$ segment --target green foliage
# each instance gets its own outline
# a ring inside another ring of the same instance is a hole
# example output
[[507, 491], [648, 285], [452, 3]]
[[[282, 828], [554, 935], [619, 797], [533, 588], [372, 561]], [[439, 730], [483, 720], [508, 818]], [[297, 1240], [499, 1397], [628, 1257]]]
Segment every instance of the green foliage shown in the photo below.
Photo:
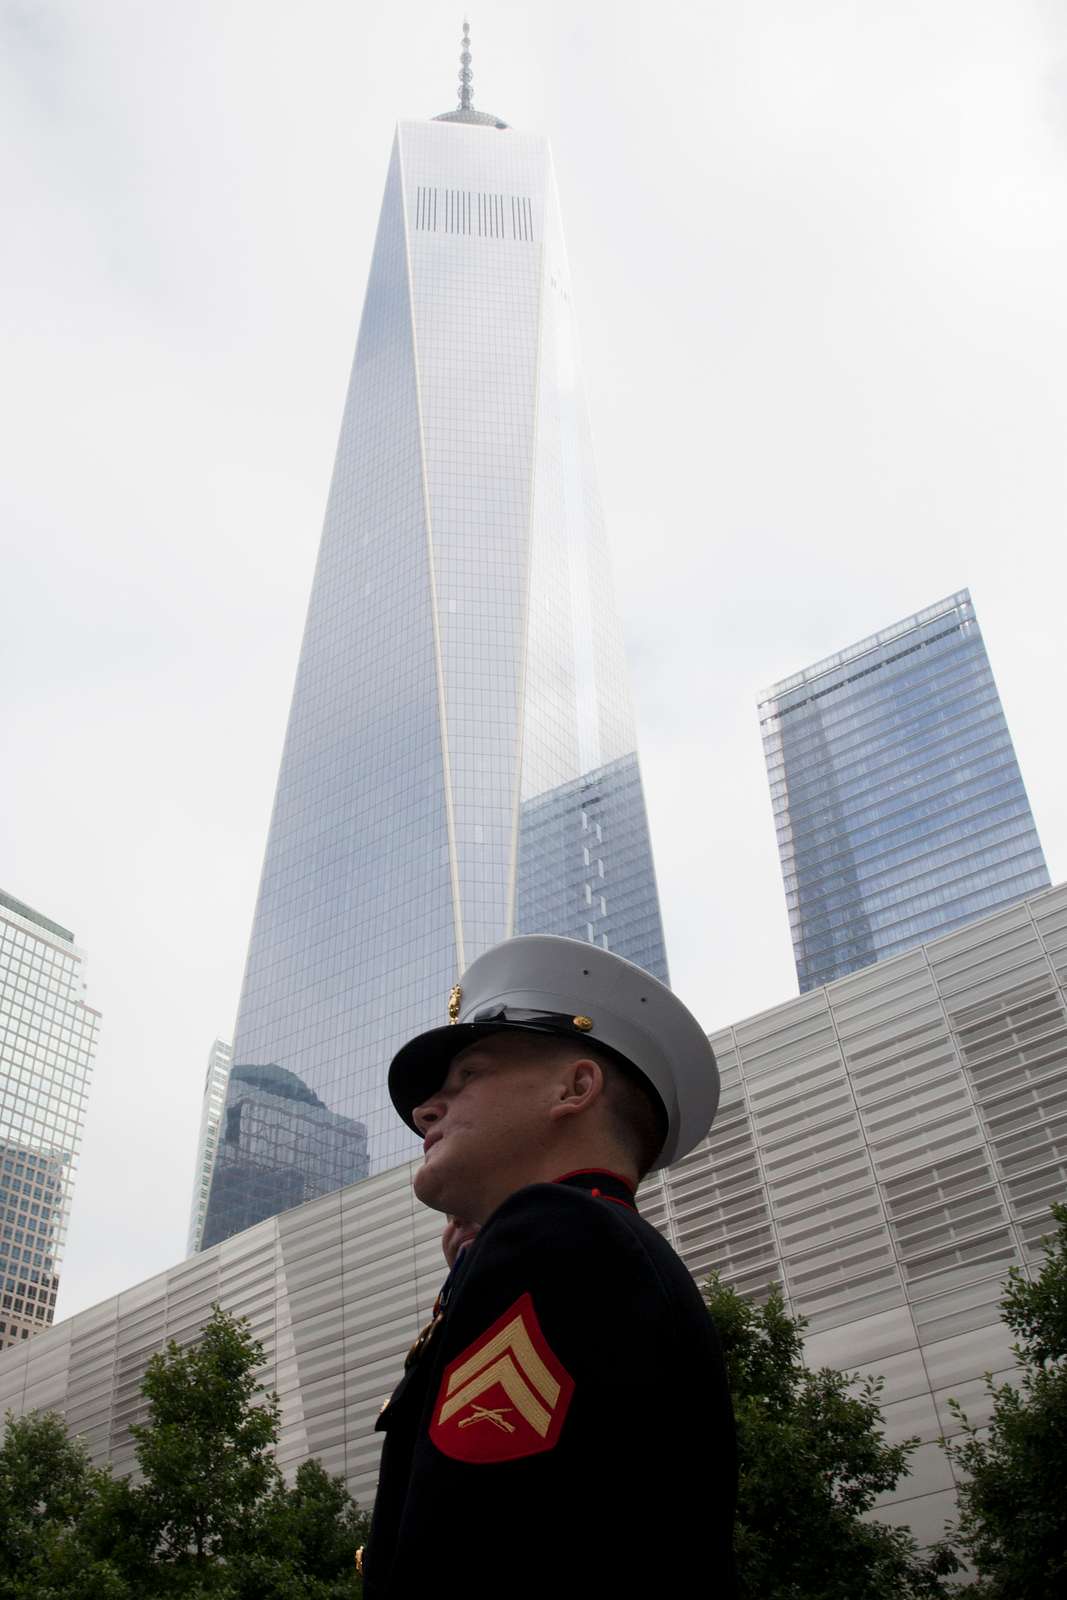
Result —
[[7, 1600], [127, 1600], [129, 1590], [117, 1567], [107, 1559], [97, 1560], [92, 1529], [94, 1508], [109, 1482], [107, 1474], [91, 1467], [82, 1441], [69, 1439], [61, 1419], [52, 1414], [15, 1417], [8, 1413], [0, 1453], [0, 1598]]
[[299, 1569], [320, 1582], [333, 1584], [340, 1578], [348, 1579], [353, 1571], [355, 1550], [367, 1542], [370, 1518], [355, 1506], [341, 1477], [329, 1475], [316, 1459], [308, 1459], [299, 1466], [294, 1485], [275, 1498], [269, 1507], [269, 1515]]
[[1022, 1372], [1018, 1385], [994, 1383], [987, 1374], [987, 1391], [993, 1405], [988, 1431], [982, 1437], [956, 1401], [949, 1402], [965, 1432], [964, 1442], [945, 1446], [965, 1477], [960, 1492], [959, 1544], [980, 1574], [973, 1593], [991, 1600], [1060, 1600], [1067, 1591], [1067, 1324], [1067, 1206], [1052, 1207], [1056, 1225], [1038, 1279], [1030, 1281], [1014, 1268], [1001, 1301], [1003, 1319], [1018, 1337], [1013, 1349]]
[[353, 1503], [343, 1482], [313, 1460], [302, 1462], [292, 1486], [286, 1486], [272, 1456], [279, 1428], [279, 1402], [258, 1382], [264, 1354], [245, 1324], [216, 1308], [196, 1343], [184, 1349], [173, 1342], [150, 1360], [141, 1388], [150, 1408], [148, 1422], [133, 1429], [142, 1479], [135, 1484], [90, 1466], [82, 1442], [69, 1440], [61, 1419], [53, 1415], [10, 1418], [0, 1453], [0, 1600], [323, 1600], [350, 1600], [363, 1592], [355, 1567], [355, 1550], [366, 1541], [368, 1519]]
[[739, 1500], [735, 1539], [741, 1600], [897, 1600], [948, 1595], [944, 1580], [958, 1565], [945, 1547], [921, 1557], [910, 1531], [862, 1519], [880, 1494], [897, 1486], [917, 1441], [890, 1446], [881, 1434], [880, 1381], [827, 1370], [809, 1371], [803, 1360], [803, 1320], [789, 1315], [777, 1288], [763, 1306], [753, 1305], [713, 1278], [704, 1292], [722, 1341], [737, 1422], [739, 1454]]
[[1014, 1348], [1021, 1365], [1043, 1367], [1062, 1362], [1067, 1358], [1067, 1206], [1060, 1204], [1050, 1207], [1057, 1231], [1045, 1239], [1046, 1252], [1040, 1273], [1034, 1281], [1029, 1280], [1015, 1267], [1009, 1272], [1007, 1287], [1001, 1301], [1003, 1319], [1019, 1338]]
[[264, 1586], [263, 1572], [270, 1571], [277, 1586], [282, 1575], [292, 1588], [277, 1588], [279, 1600], [288, 1600], [289, 1593], [312, 1600], [338, 1600], [362, 1592], [355, 1571], [355, 1551], [367, 1541], [370, 1517], [359, 1511], [351, 1499], [341, 1477], [329, 1475], [317, 1460], [303, 1461], [291, 1488], [277, 1483], [271, 1495], [262, 1503], [245, 1555], [235, 1565], [235, 1600], [256, 1600], [269, 1591]]
[[279, 1407], [276, 1395], [261, 1395], [257, 1372], [264, 1354], [244, 1324], [216, 1308], [197, 1342], [183, 1351], [174, 1341], [150, 1360], [141, 1389], [149, 1404], [149, 1423], [133, 1428], [143, 1480], [139, 1496], [146, 1524], [154, 1536], [157, 1558], [162, 1565], [203, 1568], [211, 1561], [226, 1560], [242, 1548], [250, 1516], [274, 1486], [277, 1474], [271, 1450], [278, 1433]]

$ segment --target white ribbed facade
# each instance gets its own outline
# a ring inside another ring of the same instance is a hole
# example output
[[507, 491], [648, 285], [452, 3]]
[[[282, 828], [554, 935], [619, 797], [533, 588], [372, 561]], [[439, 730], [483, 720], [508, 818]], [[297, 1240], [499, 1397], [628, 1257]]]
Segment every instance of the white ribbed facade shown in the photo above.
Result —
[[[876, 965], [713, 1035], [725, 1089], [712, 1137], [682, 1162], [642, 1186], [639, 1207], [671, 1240], [698, 1279], [715, 1269], [749, 1296], [781, 1281], [792, 1306], [810, 1318], [810, 1361], [882, 1373], [887, 1434], [922, 1437], [911, 1475], [878, 1513], [932, 1541], [953, 1512], [954, 1482], [936, 1438], [953, 1425], [946, 1401], [958, 1396], [975, 1420], [983, 1419], [983, 1372], [1006, 1372], [1013, 1361], [997, 1304], [1007, 1268], [1036, 1262], [1052, 1202], [1067, 1190], [1067, 886], [1060, 886], [911, 952]], [[148, 1355], [170, 1337], [193, 1338], [214, 1300], [249, 1316], [270, 1357], [266, 1377], [282, 1399], [281, 1460], [290, 1469], [310, 1453], [344, 1475], [363, 1504], [373, 1497], [379, 1443], [372, 1425], [443, 1277], [439, 1216], [416, 1205], [404, 1165], [270, 1220], [0, 1356], [0, 1408], [59, 1407], [99, 1458], [127, 1471], [134, 1461], [129, 1426], [142, 1413], [137, 1389]]]

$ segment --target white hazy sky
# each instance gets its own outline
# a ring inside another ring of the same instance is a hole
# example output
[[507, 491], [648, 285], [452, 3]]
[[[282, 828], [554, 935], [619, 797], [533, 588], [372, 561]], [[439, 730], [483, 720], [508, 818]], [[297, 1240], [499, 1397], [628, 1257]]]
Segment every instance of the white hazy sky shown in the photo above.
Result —
[[[642, 754], [674, 983], [710, 1029], [792, 996], [796, 987], [754, 704], [768, 683], [966, 584], [971, 587], [1055, 882], [1067, 871], [1064, 777], [1067, 353], [1067, 15], [1061, 0], [736, 0], [733, 4], [486, 0], [472, 12], [476, 104], [554, 141], [597, 448], [636, 695]], [[354, 0], [0, 0], [0, 319], [0, 527], [4, 698], [0, 885], [76, 931], [103, 1026], [59, 1309], [65, 1316], [176, 1261], [183, 1254], [204, 1068], [212, 1038], [231, 1034], [288, 703], [394, 122], [453, 106], [462, 6], [407, 0], [372, 7]]]

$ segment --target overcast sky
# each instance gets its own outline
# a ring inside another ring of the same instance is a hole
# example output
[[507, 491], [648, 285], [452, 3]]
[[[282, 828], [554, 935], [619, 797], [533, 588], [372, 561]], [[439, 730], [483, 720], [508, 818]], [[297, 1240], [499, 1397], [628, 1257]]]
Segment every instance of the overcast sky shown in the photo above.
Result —
[[[1067, 13], [1060, 0], [753, 0], [723, 4], [488, 0], [471, 11], [476, 105], [553, 139], [597, 446], [637, 705], [643, 763], [674, 985], [711, 1029], [793, 996], [796, 988], [755, 707], [759, 691], [778, 678], [965, 585], [971, 586], [1054, 881], [1066, 875], [1064, 586], [1067, 578]], [[58, 1311], [69, 1314], [172, 1263], [183, 1255], [204, 1070], [211, 1040], [231, 1033], [302, 625], [395, 120], [452, 108], [463, 9], [419, 0], [370, 7], [355, 0], [0, 0], [0, 263], [4, 698], [0, 886], [76, 931], [103, 1026]]]

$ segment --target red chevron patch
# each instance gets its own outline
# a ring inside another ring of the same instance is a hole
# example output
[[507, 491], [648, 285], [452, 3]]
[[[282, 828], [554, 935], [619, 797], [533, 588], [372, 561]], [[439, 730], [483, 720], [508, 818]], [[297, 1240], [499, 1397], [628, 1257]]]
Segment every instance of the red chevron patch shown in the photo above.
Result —
[[522, 1295], [486, 1332], [449, 1364], [443, 1375], [430, 1427], [430, 1439], [445, 1454], [460, 1461], [488, 1464], [518, 1459], [555, 1448], [574, 1390], [574, 1382], [547, 1343], [536, 1316], [530, 1294]]

